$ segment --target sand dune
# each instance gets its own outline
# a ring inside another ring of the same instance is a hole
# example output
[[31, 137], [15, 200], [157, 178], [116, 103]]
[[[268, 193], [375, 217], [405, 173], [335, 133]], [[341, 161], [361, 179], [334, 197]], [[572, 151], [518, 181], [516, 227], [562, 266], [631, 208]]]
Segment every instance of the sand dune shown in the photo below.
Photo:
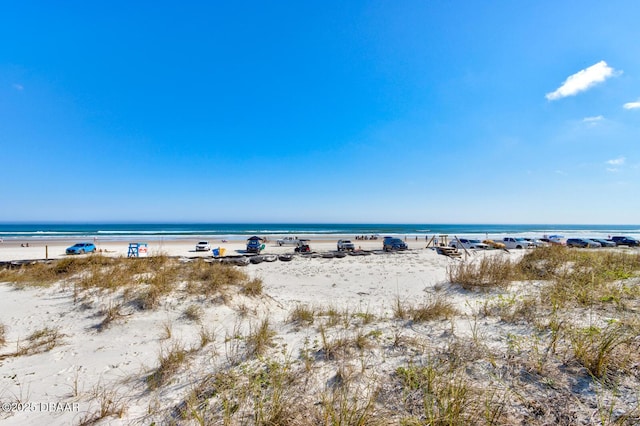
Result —
[[[365, 424], [392, 424], [426, 418], [425, 400], [408, 398], [407, 391], [419, 392], [406, 383], [406, 371], [423, 372], [428, 366], [441, 377], [440, 385], [464, 382], [466, 407], [461, 415], [471, 424], [483, 424], [482, 404], [496, 416], [492, 424], [547, 424], [568, 415], [590, 424], [611, 404], [610, 420], [627, 414], [633, 421], [640, 383], [633, 363], [620, 363], [608, 373], [618, 382], [617, 393], [589, 376], [572, 349], [569, 326], [562, 337], [555, 336], [541, 292], [545, 282], [528, 280], [482, 291], [465, 289], [448, 281], [451, 266], [496, 258], [517, 262], [525, 252], [506, 253], [499, 251], [475, 253], [465, 260], [449, 259], [421, 246], [423, 242], [410, 242], [411, 251], [329, 259], [297, 256], [292, 262], [263, 263], [237, 268], [263, 284], [255, 294], [236, 286], [209, 296], [188, 291], [188, 281], [176, 281], [154, 308], [141, 309], [134, 294], [144, 283], [111, 290], [79, 287], [75, 278], [40, 287], [0, 284], [0, 324], [5, 328], [0, 348], [1, 398], [7, 409], [0, 416], [6, 424], [84, 424], [94, 422], [109, 424], [201, 424], [257, 424], [261, 415], [288, 424], [323, 424], [335, 417], [361, 416]], [[599, 314], [571, 304], [561, 318], [582, 325], [584, 311], [591, 314], [589, 325], [604, 330], [612, 317], [626, 324], [637, 324], [637, 294], [627, 300], [624, 313], [604, 306]], [[178, 256], [183, 266], [209, 254], [195, 253], [189, 241], [152, 245], [151, 252]], [[38, 258], [42, 247], [1, 247], [2, 259], [21, 253], [24, 258]], [[124, 256], [122, 242], [100, 245], [108, 256]], [[52, 257], [61, 257], [66, 243], [48, 246]], [[336, 242], [314, 242], [315, 250], [332, 250]], [[436, 306], [434, 317], [421, 318], [418, 309]], [[265, 252], [284, 253], [293, 249], [270, 244]], [[287, 386], [278, 389], [275, 373], [286, 375]], [[379, 249], [380, 242], [362, 241], [363, 249]], [[243, 249], [242, 243], [227, 244], [228, 253]], [[624, 285], [637, 287], [639, 281], [631, 277]], [[555, 352], [544, 354], [556, 338]], [[236, 411], [224, 411], [232, 401]], [[256, 389], [254, 380], [267, 380]]]

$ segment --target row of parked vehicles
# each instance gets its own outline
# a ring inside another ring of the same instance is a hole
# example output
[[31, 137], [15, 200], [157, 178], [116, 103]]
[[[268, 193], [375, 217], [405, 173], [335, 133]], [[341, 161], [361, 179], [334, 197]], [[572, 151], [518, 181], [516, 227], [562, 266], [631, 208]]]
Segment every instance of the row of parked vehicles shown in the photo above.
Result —
[[[522, 237], [504, 237], [500, 239], [487, 239], [483, 241], [476, 239], [456, 238], [449, 243], [449, 247], [469, 249], [527, 249], [554, 244], [562, 244], [560, 238], [543, 238], [539, 239]], [[566, 247], [605, 247], [626, 246], [635, 247], [640, 246], [640, 242], [632, 237], [615, 236], [610, 239], [590, 238], [570, 238], [566, 240]], [[289, 245], [295, 245], [295, 252], [310, 252], [309, 240], [289, 237], [277, 241], [278, 246]], [[383, 251], [392, 251], [407, 250], [408, 246], [402, 239], [389, 236], [383, 238]], [[349, 240], [340, 239], [337, 243], [337, 251], [354, 251], [356, 246]], [[258, 245], [256, 236], [248, 240], [247, 252], [256, 252]]]
[[488, 239], [481, 241], [477, 239], [456, 238], [449, 243], [449, 247], [469, 249], [488, 249], [492, 248], [499, 249], [526, 249], [555, 244], [570, 247], [589, 248], [610, 247], [623, 246], [636, 247], [640, 246], [640, 242], [632, 237], [620, 236], [615, 236], [610, 239], [594, 238], [570, 238], [563, 244], [560, 239], [552, 238], [545, 238], [539, 239], [531, 238], [505, 237], [501, 239]]
[[[295, 237], [286, 237], [276, 240], [277, 246], [295, 246], [294, 251], [302, 253], [309, 252], [310, 250], [309, 244], [310, 240], [306, 239], [299, 239]], [[407, 244], [399, 238], [388, 236], [383, 238], [383, 251], [389, 251], [404, 250], [408, 249]], [[338, 252], [348, 252], [356, 250], [354, 243], [350, 240], [346, 239], [339, 239], [336, 248]], [[250, 252], [252, 242], [249, 238], [247, 247], [247, 251]]]
[[[513, 237], [505, 237], [501, 239], [488, 239], [481, 241], [477, 239], [455, 238], [449, 243], [450, 247], [461, 249], [524, 249], [537, 247], [552, 244], [563, 244], [560, 239], [544, 238], [540, 239]], [[625, 236], [614, 236], [609, 239], [597, 238], [568, 238], [564, 244], [568, 247], [592, 248], [624, 246], [633, 247], [640, 247], [640, 241], [634, 238]], [[310, 252], [310, 240], [288, 237], [277, 241], [278, 246], [287, 245], [295, 246], [294, 251], [301, 253]], [[383, 251], [392, 251], [407, 250], [408, 246], [402, 239], [389, 236], [383, 238]], [[96, 251], [96, 246], [92, 243], [78, 243], [66, 249], [66, 254], [79, 254], [92, 253]], [[246, 252], [259, 254], [265, 247], [262, 237], [252, 236], [247, 241]], [[355, 245], [349, 240], [342, 239], [337, 241], [337, 251], [355, 251]], [[200, 241], [196, 244], [195, 251], [211, 251], [211, 246], [208, 241]]]
[[567, 239], [566, 244], [569, 247], [591, 248], [625, 246], [632, 247], [640, 247], [640, 241], [636, 240], [635, 238], [623, 236], [615, 236], [610, 239], [592, 238], [571, 238]]

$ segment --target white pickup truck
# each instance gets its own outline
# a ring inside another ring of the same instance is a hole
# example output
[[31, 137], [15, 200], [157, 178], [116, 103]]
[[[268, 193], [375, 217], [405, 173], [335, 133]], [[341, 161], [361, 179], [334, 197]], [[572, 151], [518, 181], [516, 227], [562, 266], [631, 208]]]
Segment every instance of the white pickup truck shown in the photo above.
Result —
[[277, 239], [276, 242], [279, 246], [288, 245], [297, 246], [300, 240], [296, 237], [283, 237], [285, 238]]
[[509, 237], [505, 237], [498, 241], [504, 244], [506, 249], [519, 249], [534, 248], [535, 244], [522, 238]]

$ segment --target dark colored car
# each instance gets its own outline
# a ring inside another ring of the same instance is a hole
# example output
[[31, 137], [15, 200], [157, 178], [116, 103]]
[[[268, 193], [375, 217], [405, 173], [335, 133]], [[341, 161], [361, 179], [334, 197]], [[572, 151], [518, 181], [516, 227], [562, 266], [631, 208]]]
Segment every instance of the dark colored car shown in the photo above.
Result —
[[383, 250], [385, 251], [400, 250], [407, 250], [408, 248], [407, 244], [400, 239], [398, 238], [385, 238], [383, 242]]
[[586, 239], [580, 238], [569, 238], [566, 242], [566, 246], [569, 247], [590, 248], [601, 247], [601, 245], [597, 242]]
[[66, 249], [66, 254], [77, 254], [92, 253], [96, 251], [96, 246], [92, 243], [76, 243], [76, 244]]
[[615, 236], [610, 239], [618, 246], [621, 245], [631, 246], [629, 247], [635, 247], [640, 246], [640, 242], [637, 240], [631, 237], [619, 236]]
[[259, 254], [264, 247], [262, 243], [262, 239], [259, 237], [254, 236], [254, 237], [249, 238], [247, 241], [246, 251], [249, 253], [255, 253]]
[[591, 238], [590, 240], [601, 244], [602, 247], [615, 247], [616, 245], [615, 241], [597, 238]]

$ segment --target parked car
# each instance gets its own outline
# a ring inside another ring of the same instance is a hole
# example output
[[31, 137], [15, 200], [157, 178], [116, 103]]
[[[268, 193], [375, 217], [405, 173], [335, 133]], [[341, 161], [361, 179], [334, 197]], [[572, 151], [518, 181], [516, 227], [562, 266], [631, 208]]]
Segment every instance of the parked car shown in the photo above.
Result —
[[507, 249], [517, 249], [534, 248], [535, 246], [532, 242], [527, 241], [523, 238], [508, 237], [504, 237], [501, 241], [500, 239], [499, 242], [503, 243]]
[[536, 247], [544, 247], [549, 245], [549, 243], [535, 238], [526, 238], [525, 236], [524, 240], [529, 242], [533, 244], [535, 248]]
[[300, 253], [310, 253], [311, 251], [309, 243], [311, 241], [307, 239], [301, 239], [297, 241], [297, 245], [294, 251]]
[[561, 243], [563, 242], [559, 240], [553, 240], [549, 238], [543, 238], [545, 237], [539, 239], [542, 241], [542, 242], [552, 246], [560, 246], [565, 245]]
[[337, 245], [337, 250], [340, 251], [351, 251], [355, 250], [355, 245], [349, 240], [338, 240]]
[[566, 244], [567, 247], [592, 248], [601, 247], [600, 243], [598, 243], [594, 241], [582, 238], [568, 238]]
[[77, 243], [72, 246], [68, 247], [66, 250], [66, 254], [77, 254], [92, 253], [96, 251], [96, 246], [92, 243]]
[[246, 252], [250, 253], [255, 253], [259, 254], [264, 247], [264, 244], [262, 244], [262, 238], [255, 236], [251, 237], [247, 240]]
[[610, 239], [618, 245], [616, 246], [624, 245], [632, 247], [640, 246], [640, 242], [637, 240], [631, 237], [619, 236], [615, 236]]
[[197, 251], [207, 251], [212, 250], [208, 241], [201, 241], [197, 243], [195, 249]]
[[472, 239], [458, 238], [450, 242], [449, 246], [454, 248], [477, 249], [488, 249], [490, 245], [480, 242], [480, 240]]
[[611, 240], [595, 238], [591, 238], [590, 240], [599, 243], [603, 247], [615, 247], [616, 245], [616, 243], [615, 242]]
[[383, 242], [383, 249], [384, 251], [407, 250], [408, 248], [407, 244], [405, 242], [398, 238], [389, 237], [385, 237], [384, 241]]
[[292, 245], [297, 246], [298, 242], [299, 241], [297, 237], [293, 237], [289, 236], [290, 237], [286, 237], [279, 239], [277, 239], [276, 242], [279, 246], [288, 245]]

